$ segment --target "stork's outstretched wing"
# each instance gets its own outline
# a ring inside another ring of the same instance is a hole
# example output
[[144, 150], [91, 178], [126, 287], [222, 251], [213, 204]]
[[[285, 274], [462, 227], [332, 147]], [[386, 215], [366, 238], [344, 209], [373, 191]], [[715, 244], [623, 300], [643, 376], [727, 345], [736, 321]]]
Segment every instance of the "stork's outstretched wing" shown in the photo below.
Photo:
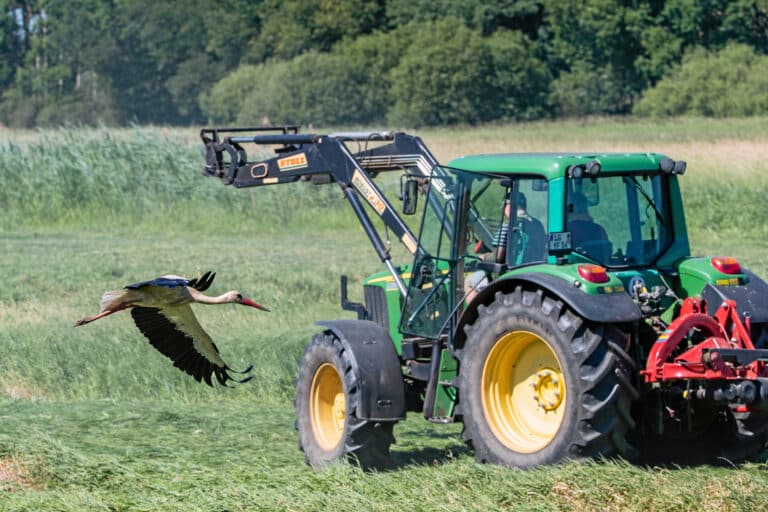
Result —
[[[251, 377], [240, 380], [233, 379], [227, 372], [230, 368], [225, 364], [212, 340], [199, 324], [189, 305], [162, 308], [146, 307], [135, 307], [131, 309], [131, 314], [138, 328], [156, 349], [173, 361], [174, 366], [186, 372], [198, 381], [204, 380], [208, 385], [212, 385], [212, 374], [224, 386], [229, 379], [238, 382], [247, 382]], [[250, 367], [244, 371], [250, 371]]]

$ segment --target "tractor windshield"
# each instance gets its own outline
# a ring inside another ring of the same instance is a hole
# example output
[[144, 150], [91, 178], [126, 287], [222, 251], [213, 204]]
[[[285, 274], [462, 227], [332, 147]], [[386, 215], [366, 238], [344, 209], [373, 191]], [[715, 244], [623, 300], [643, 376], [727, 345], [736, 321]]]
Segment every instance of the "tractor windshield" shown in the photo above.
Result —
[[606, 266], [613, 267], [650, 265], [673, 241], [671, 215], [669, 211], [665, 176], [644, 174], [640, 175], [625, 174], [608, 176], [579, 178], [569, 180], [566, 195], [566, 228], [570, 233], [573, 252]]

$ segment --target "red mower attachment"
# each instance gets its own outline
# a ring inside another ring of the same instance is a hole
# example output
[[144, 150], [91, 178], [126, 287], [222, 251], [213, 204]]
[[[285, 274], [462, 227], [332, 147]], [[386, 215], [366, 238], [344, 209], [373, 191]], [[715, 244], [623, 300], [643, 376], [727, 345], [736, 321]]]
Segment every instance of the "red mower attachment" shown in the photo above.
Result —
[[[718, 401], [739, 402], [747, 405], [768, 400], [768, 350], [755, 348], [751, 338], [749, 316], [742, 321], [733, 300], [725, 300], [713, 315], [707, 314], [706, 302], [693, 298], [687, 298], [683, 303], [680, 314], [657, 339], [650, 352], [645, 369], [641, 373], [647, 383], [654, 383], [674, 381], [706, 381], [697, 389], [688, 388], [700, 398], [710, 394]], [[716, 384], [712, 381], [722, 381], [723, 386], [713, 388], [703, 384]]]

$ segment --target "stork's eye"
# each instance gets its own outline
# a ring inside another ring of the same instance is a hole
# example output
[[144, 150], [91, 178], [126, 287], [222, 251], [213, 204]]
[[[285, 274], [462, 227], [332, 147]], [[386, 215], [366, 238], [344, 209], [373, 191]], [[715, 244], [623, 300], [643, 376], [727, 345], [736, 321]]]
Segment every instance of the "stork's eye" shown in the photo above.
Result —
[[242, 301], [243, 299], [243, 298], [242, 294], [239, 294], [238, 292], [237, 297], [236, 295], [238, 301]]

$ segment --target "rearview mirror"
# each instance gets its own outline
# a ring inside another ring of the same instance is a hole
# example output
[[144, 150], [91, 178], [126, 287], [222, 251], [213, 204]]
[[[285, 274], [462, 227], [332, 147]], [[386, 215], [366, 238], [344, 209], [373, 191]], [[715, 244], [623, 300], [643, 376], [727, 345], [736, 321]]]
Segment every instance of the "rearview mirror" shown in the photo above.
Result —
[[401, 178], [401, 198], [403, 202], [402, 209], [402, 213], [405, 215], [412, 215], [416, 212], [418, 200], [418, 186], [419, 184], [417, 180], [410, 176], [402, 176], [406, 178], [403, 182]]

